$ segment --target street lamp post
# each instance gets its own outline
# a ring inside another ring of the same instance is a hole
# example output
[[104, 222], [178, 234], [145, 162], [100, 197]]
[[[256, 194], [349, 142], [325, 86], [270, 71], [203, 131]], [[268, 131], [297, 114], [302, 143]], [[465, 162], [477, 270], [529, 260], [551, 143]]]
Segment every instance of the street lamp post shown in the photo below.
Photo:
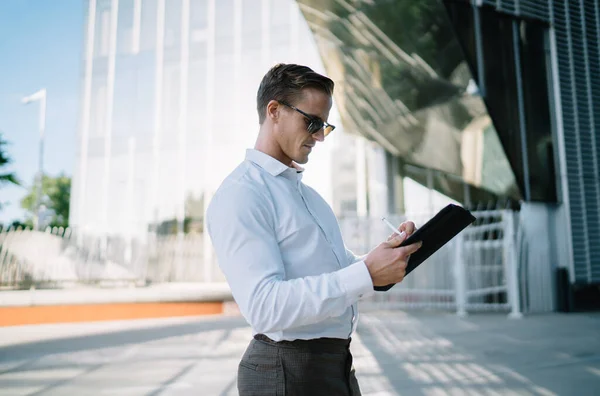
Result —
[[22, 99], [22, 104], [28, 104], [32, 102], [39, 101], [40, 105], [39, 132], [40, 130], [39, 149], [39, 157], [37, 181], [37, 186], [34, 221], [34, 229], [39, 231], [40, 225], [40, 209], [42, 196], [43, 176], [43, 165], [44, 145], [44, 141], [46, 117], [46, 89], [44, 88]]

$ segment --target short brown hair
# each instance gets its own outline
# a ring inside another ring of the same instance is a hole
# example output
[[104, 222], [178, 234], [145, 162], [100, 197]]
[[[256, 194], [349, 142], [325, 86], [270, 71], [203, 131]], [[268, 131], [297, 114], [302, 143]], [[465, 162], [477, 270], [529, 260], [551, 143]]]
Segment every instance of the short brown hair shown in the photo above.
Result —
[[290, 104], [295, 104], [302, 94], [302, 90], [306, 88], [316, 88], [332, 97], [334, 86], [334, 82], [329, 78], [320, 74], [315, 72], [310, 67], [294, 64], [277, 64], [269, 70], [263, 78], [260, 84], [257, 95], [257, 109], [259, 117], [259, 125], [264, 122], [266, 114], [266, 108], [270, 100], [276, 100], [286, 102]]

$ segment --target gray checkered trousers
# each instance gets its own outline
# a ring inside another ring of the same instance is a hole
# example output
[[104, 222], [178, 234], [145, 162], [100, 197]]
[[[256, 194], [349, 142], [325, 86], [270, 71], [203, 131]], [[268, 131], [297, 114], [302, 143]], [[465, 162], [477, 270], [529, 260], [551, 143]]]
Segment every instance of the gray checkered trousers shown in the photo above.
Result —
[[324, 338], [309, 340], [284, 341], [276, 342], [271, 340], [262, 334], [258, 334], [250, 343], [239, 364], [237, 384], [240, 396], [305, 396], [360, 396], [361, 394], [352, 363], [352, 356], [349, 349], [350, 340]]

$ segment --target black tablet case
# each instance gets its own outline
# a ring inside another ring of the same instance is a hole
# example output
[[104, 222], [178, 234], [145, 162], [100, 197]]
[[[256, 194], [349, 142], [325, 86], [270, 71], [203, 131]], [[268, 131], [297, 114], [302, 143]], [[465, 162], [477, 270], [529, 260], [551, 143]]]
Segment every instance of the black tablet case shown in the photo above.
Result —
[[[410, 256], [406, 270], [406, 276], [439, 249], [463, 230], [476, 219], [469, 211], [457, 205], [450, 204], [444, 208], [413, 234], [403, 242], [400, 246], [406, 246], [421, 241], [423, 242], [421, 248]], [[374, 286], [375, 291], [386, 291], [392, 288], [396, 284], [391, 284], [384, 286]]]

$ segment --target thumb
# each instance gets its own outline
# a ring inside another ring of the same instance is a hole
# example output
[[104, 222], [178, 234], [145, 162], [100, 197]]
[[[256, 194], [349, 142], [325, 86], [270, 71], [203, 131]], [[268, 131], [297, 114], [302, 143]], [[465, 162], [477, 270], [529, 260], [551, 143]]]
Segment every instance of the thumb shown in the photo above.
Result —
[[395, 235], [395, 237], [388, 241], [388, 243], [390, 247], [395, 248], [399, 246], [407, 237], [407, 236], [406, 232], [402, 231], [400, 235]]

